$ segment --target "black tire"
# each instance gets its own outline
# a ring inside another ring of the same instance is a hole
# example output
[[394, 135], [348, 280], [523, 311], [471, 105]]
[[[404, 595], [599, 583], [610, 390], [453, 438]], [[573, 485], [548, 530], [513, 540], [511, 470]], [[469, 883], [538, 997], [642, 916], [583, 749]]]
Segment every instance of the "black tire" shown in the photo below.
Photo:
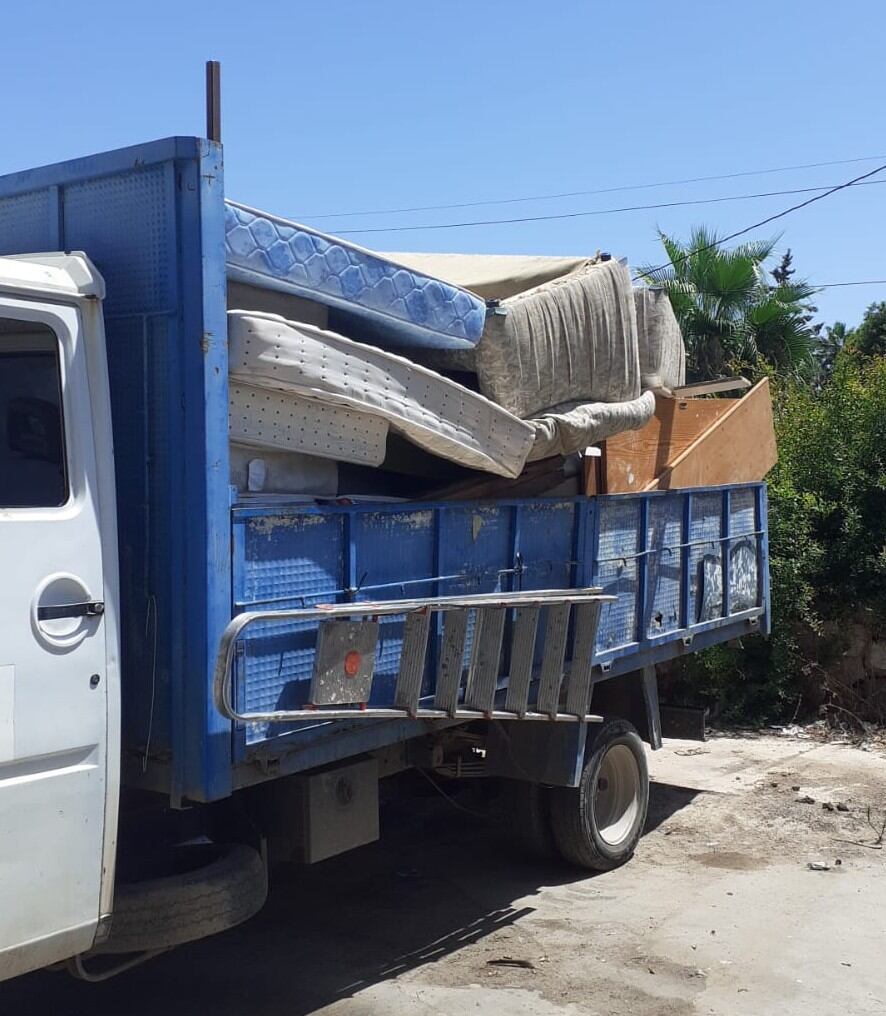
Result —
[[628, 721], [615, 719], [598, 726], [593, 742], [589, 744], [579, 785], [575, 788], [553, 788], [549, 791], [551, 823], [554, 841], [562, 857], [576, 866], [595, 871], [609, 871], [627, 862], [632, 856], [645, 825], [649, 799], [648, 770], [644, 746], [635, 728]]
[[558, 856], [551, 827], [548, 793], [548, 788], [527, 781], [506, 779], [502, 781], [502, 791], [500, 801], [503, 824], [509, 844], [522, 856], [538, 860], [552, 860]]
[[241, 844], [219, 845], [206, 843], [181, 846], [164, 858], [165, 867], [174, 869], [174, 873], [120, 885], [116, 889], [109, 940], [96, 948], [95, 953], [125, 953], [163, 949], [183, 944], [226, 930], [250, 918], [262, 908], [267, 896], [267, 875], [264, 862], [257, 850]]

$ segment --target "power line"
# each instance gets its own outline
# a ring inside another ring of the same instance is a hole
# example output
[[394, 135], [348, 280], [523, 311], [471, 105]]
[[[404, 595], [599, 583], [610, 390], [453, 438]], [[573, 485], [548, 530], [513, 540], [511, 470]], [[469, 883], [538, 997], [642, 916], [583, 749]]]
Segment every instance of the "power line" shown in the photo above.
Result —
[[700, 248], [687, 252], [680, 257], [636, 276], [633, 281], [638, 281], [642, 278], [647, 279], [651, 276], [667, 268], [683, 262], [692, 256], [714, 248], [779, 219], [791, 213], [827, 197], [836, 192], [858, 184], [872, 176], [886, 169], [886, 163], [868, 172], [841, 184], [832, 187], [824, 193], [817, 195], [737, 231]]
[[715, 181], [809, 169], [851, 164], [882, 159], [885, 155], [872, 156], [811, 163], [690, 178], [641, 184], [619, 186], [595, 189], [466, 202], [331, 213], [310, 213], [302, 215], [301, 219], [324, 219], [373, 215], [414, 213], [421, 211], [444, 210], [519, 203], [631, 191]]
[[886, 279], [879, 279], [877, 280], [870, 280], [854, 281], [831, 283], [823, 284], [814, 286], [815, 290], [851, 286], [878, 285], [886, 285]]
[[[545, 215], [445, 223], [380, 227], [339, 230], [338, 235], [345, 235], [433, 230], [560, 220], [602, 215], [729, 202], [816, 192], [837, 189], [847, 185], [840, 185], [835, 188], [830, 185], [709, 198], [691, 199], [640, 205], [601, 209], [585, 210]], [[886, 181], [871, 181], [872, 184], [880, 184]], [[865, 174], [859, 181], [872, 174]], [[879, 172], [883, 167], [872, 172]]]

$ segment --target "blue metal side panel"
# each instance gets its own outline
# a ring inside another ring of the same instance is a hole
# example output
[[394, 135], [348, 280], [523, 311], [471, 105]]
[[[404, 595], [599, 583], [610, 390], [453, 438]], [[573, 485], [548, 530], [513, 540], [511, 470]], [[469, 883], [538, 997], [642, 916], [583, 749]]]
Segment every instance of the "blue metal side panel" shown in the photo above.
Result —
[[[357, 591], [354, 598], [358, 600], [393, 599], [434, 595], [436, 586], [434, 528], [436, 519], [434, 509], [413, 506], [407, 510], [368, 510], [350, 514], [351, 553], [355, 568]], [[380, 619], [378, 646], [371, 702], [376, 703], [391, 702], [398, 670], [403, 631], [402, 614]]]
[[442, 529], [439, 555], [440, 595], [454, 595], [504, 591], [511, 588], [510, 578], [514, 560], [512, 522], [514, 509], [497, 504], [469, 505], [454, 504], [451, 510], [439, 509]]
[[[561, 500], [393, 505], [234, 507], [234, 612], [253, 607], [294, 606], [348, 599], [376, 599], [599, 584], [619, 599], [603, 608], [595, 661], [612, 675], [685, 652], [689, 643], [699, 648], [740, 634], [766, 609], [767, 593], [754, 572], [755, 609], [698, 621], [688, 605], [699, 603], [701, 566], [706, 554], [722, 555], [722, 547], [751, 539], [762, 563], [765, 545], [760, 485], [746, 487]], [[253, 708], [303, 704], [311, 674], [315, 624], [300, 629], [278, 625], [257, 627], [244, 644], [244, 662], [239, 674], [241, 701]], [[292, 752], [286, 771], [337, 756], [327, 742], [338, 738], [344, 752], [354, 753], [385, 740], [371, 724], [364, 735], [343, 733], [349, 725], [311, 722], [296, 729], [258, 727], [241, 733], [236, 758]], [[400, 618], [385, 622], [372, 701], [389, 703], [402, 636]], [[433, 691], [433, 644], [423, 691]], [[729, 516], [730, 537], [721, 536], [724, 512]], [[249, 781], [242, 769], [236, 779]], [[698, 575], [690, 575], [690, 558]]]
[[[348, 599], [389, 599], [436, 594], [436, 511], [413, 506], [401, 512], [390, 507], [378, 510], [275, 510], [273, 514], [235, 515], [236, 546], [244, 547], [234, 576], [235, 609], [296, 607]], [[269, 623], [255, 626], [244, 640], [245, 705], [250, 709], [289, 708], [304, 704], [311, 675], [314, 624]], [[383, 700], [392, 693], [402, 638], [402, 618], [394, 617], [383, 620], [373, 693], [374, 700]], [[287, 731], [284, 726], [255, 725], [246, 731], [238, 750]]]
[[[452, 505], [454, 510], [442, 509], [437, 510], [441, 530], [439, 542], [439, 590], [441, 595], [466, 595], [510, 590], [513, 586], [513, 568], [515, 560], [514, 515], [519, 509], [497, 504]], [[465, 661], [469, 658], [473, 644], [475, 618], [470, 615], [465, 644]], [[435, 644], [430, 663], [436, 660], [442, 628], [442, 621], [438, 616]], [[426, 683], [429, 691], [433, 689], [429, 675]]]
[[219, 797], [230, 789], [230, 728], [212, 710], [207, 689], [218, 636], [230, 613], [230, 580], [223, 207], [220, 147], [191, 137], [164, 140], [0, 178], [0, 254], [62, 249], [87, 251], [108, 284], [105, 314], [116, 458], [121, 595], [124, 750], [142, 760], [135, 769], [151, 787], [167, 790], [173, 799]]
[[[577, 524], [582, 518], [577, 501], [532, 501], [520, 507], [520, 535], [518, 547], [522, 565], [521, 588], [526, 590], [571, 588], [575, 584], [576, 564]], [[540, 626], [535, 643], [534, 662], [539, 665], [544, 655], [546, 630], [544, 626]]]
[[591, 584], [600, 586], [607, 595], [615, 595], [618, 599], [602, 606], [595, 649], [599, 652], [617, 649], [634, 643], [637, 624], [636, 608], [639, 572], [637, 555], [640, 549], [640, 522], [641, 502], [639, 497], [598, 498], [598, 543]]
[[754, 534], [757, 528], [756, 515], [756, 493], [755, 489], [746, 488], [731, 491], [729, 503], [730, 515], [730, 537], [734, 541], [743, 536], [749, 536]]
[[643, 638], [650, 638], [677, 630], [681, 627], [680, 599], [683, 565], [681, 555], [683, 499], [678, 492], [661, 497], [649, 499], [648, 520], [648, 554], [646, 611], [643, 620]]
[[[346, 516], [342, 514], [305, 514], [261, 515], [244, 519], [242, 525], [234, 525], [234, 614], [246, 609], [275, 609], [298, 608], [342, 599], [346, 580]], [[250, 628], [243, 640], [241, 683], [242, 705], [252, 711], [300, 707], [305, 703], [312, 668], [315, 625], [306, 622], [292, 623], [268, 622]], [[236, 733], [236, 756], [242, 757], [246, 745], [285, 733], [292, 728], [255, 724]]]
[[707, 605], [704, 600], [706, 566], [708, 562], [722, 571], [723, 563], [722, 543], [723, 529], [722, 507], [723, 495], [718, 489], [713, 491], [698, 492], [693, 495], [689, 537], [691, 545], [689, 559], [690, 581], [689, 614], [690, 625], [713, 619], [723, 610], [722, 592], [712, 587]]
[[[184, 441], [178, 448], [184, 471], [186, 539], [184, 561], [185, 581], [199, 607], [193, 616], [186, 611], [187, 624], [178, 626], [186, 668], [175, 686], [183, 689], [183, 711], [174, 715], [177, 751], [175, 772], [183, 795], [204, 800], [218, 799], [231, 793], [231, 724], [214, 709], [212, 684], [217, 646], [231, 613], [230, 479], [228, 429], [228, 359], [224, 230], [224, 182], [222, 146], [206, 141], [198, 141], [198, 157], [182, 164], [178, 181], [181, 195], [178, 236], [181, 284], [182, 365], [184, 389]], [[193, 525], [193, 510], [200, 512], [198, 525]]]
[[762, 578], [760, 591], [761, 605], [765, 611], [760, 622], [761, 633], [767, 636], [771, 635], [772, 612], [769, 563], [768, 495], [767, 487], [761, 483], [756, 489], [756, 522], [757, 528], [761, 535], [758, 546], [758, 558], [759, 572]]
[[[234, 514], [234, 547], [243, 549], [234, 559], [235, 612], [247, 608], [295, 606], [349, 599], [386, 599], [494, 591], [511, 586], [514, 560], [513, 506], [508, 504], [387, 505], [316, 508], [235, 509]], [[305, 701], [312, 670], [313, 624], [300, 631], [290, 624], [257, 625], [244, 641], [243, 676], [244, 700], [251, 709], [291, 706]], [[373, 686], [373, 702], [391, 700], [402, 641], [402, 617], [383, 619]], [[287, 731], [286, 727], [257, 725], [239, 735], [237, 757]], [[424, 684], [426, 693], [431, 693], [436, 647], [432, 642]], [[302, 738], [319, 736], [314, 723], [295, 736]]]
[[0, 241], [5, 254], [34, 251], [51, 251], [59, 248], [59, 219], [61, 206], [58, 200], [57, 188], [45, 188], [22, 193], [12, 193], [0, 201]]
[[521, 584], [522, 589], [552, 589], [569, 588], [574, 585], [574, 565], [575, 529], [578, 512], [577, 502], [573, 500], [526, 502], [521, 508], [521, 524], [518, 550], [521, 555], [523, 570]]
[[108, 316], [139, 311], [178, 310], [180, 297], [176, 245], [176, 162], [166, 160], [126, 173], [106, 174], [66, 185], [63, 193], [64, 239], [68, 247], [74, 243], [86, 252], [101, 251], [101, 269], [107, 288], [105, 311]]

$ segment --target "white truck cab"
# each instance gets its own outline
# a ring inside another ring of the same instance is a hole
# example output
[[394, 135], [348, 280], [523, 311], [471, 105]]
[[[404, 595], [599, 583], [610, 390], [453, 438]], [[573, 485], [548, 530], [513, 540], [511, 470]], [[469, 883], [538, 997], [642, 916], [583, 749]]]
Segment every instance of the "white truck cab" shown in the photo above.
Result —
[[118, 573], [113, 449], [102, 310], [104, 281], [84, 253], [0, 257], [0, 980], [81, 953], [91, 947], [112, 907], [119, 787]]

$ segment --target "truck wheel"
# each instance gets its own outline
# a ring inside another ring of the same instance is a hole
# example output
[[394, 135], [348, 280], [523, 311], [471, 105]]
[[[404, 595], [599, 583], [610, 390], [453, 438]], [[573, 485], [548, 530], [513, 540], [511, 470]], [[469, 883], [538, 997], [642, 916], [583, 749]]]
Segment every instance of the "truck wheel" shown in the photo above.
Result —
[[525, 857], [538, 860], [550, 860], [557, 857], [557, 851], [552, 832], [547, 788], [537, 784], [522, 780], [504, 779], [502, 783], [501, 810], [504, 828], [510, 844]]
[[649, 796], [648, 771], [643, 744], [634, 726], [623, 720], [611, 720], [601, 725], [590, 747], [577, 788], [551, 788], [550, 793], [551, 822], [554, 840], [561, 855], [569, 862], [590, 870], [607, 871], [622, 865], [631, 858], [646, 821]]
[[267, 872], [261, 856], [255, 849], [241, 844], [225, 845], [203, 843], [177, 847], [162, 859], [166, 872], [162, 876], [119, 885], [116, 891], [109, 939], [95, 949], [95, 953], [126, 953], [164, 949], [208, 936], [228, 929], [248, 919], [261, 909], [267, 897]]

